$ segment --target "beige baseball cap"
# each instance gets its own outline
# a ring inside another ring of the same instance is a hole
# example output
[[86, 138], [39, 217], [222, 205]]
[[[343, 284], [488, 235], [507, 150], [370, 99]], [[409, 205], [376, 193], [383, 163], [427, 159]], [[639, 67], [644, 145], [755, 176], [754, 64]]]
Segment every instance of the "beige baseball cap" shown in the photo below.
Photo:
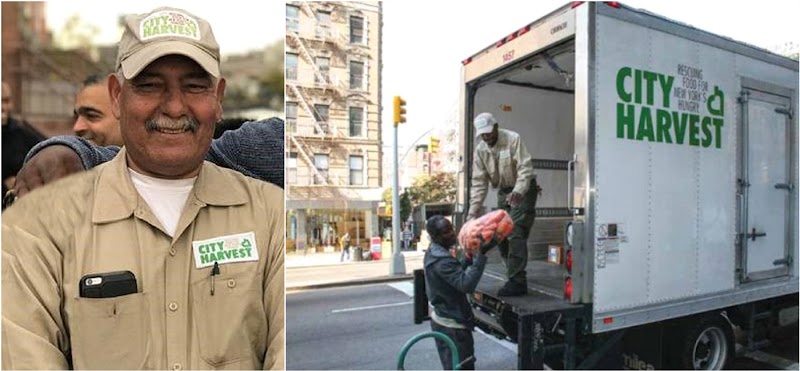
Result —
[[474, 120], [474, 124], [476, 133], [476, 137], [484, 134], [492, 132], [497, 121], [491, 113], [485, 112], [476, 116]]
[[148, 65], [157, 59], [166, 55], [177, 54], [186, 56], [194, 60], [210, 74], [215, 77], [220, 77], [220, 51], [210, 25], [207, 21], [184, 10], [168, 7], [160, 7], [148, 13], [128, 15], [124, 17], [124, 30], [119, 46], [116, 64], [117, 68], [121, 68], [125, 78], [130, 79], [136, 76]]

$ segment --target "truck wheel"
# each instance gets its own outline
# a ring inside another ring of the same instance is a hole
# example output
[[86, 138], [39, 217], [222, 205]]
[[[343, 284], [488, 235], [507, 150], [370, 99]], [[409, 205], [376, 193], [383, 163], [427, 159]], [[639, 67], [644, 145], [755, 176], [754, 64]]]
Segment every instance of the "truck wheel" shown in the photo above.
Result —
[[718, 313], [690, 318], [684, 321], [680, 329], [679, 340], [676, 347], [678, 352], [673, 359], [678, 362], [678, 368], [692, 370], [722, 370], [730, 361], [735, 351], [734, 335], [730, 324]]

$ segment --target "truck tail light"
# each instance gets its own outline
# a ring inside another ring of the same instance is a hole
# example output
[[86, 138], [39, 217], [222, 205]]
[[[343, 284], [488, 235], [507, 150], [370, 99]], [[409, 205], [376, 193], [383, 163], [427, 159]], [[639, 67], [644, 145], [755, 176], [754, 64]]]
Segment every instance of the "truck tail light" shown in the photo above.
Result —
[[571, 8], [573, 9], [583, 4], [586, 1], [573, 1], [571, 4]]
[[604, 2], [606, 5], [614, 8], [619, 9], [621, 6], [620, 2], [612, 1], [608, 1]]
[[572, 299], [572, 290], [573, 292], [572, 283], [572, 279], [571, 277], [567, 277], [565, 281], [564, 293], [564, 297], [567, 301]]
[[566, 260], [565, 265], [568, 273], [572, 273], [572, 265], [573, 261], [572, 254], [572, 250], [568, 250], [566, 254]]

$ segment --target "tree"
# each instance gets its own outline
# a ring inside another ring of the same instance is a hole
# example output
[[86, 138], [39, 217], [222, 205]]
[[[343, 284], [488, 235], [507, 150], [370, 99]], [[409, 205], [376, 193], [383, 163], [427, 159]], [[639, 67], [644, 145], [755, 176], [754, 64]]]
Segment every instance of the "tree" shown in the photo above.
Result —
[[439, 172], [430, 176], [426, 175], [422, 175], [416, 178], [412, 187], [407, 188], [405, 192], [409, 193], [409, 198], [413, 208], [426, 203], [438, 203], [455, 202], [456, 195], [455, 178], [455, 173], [449, 173]]
[[[454, 202], [456, 196], [455, 177], [455, 173], [441, 173], [436, 173], [431, 176], [426, 175], [422, 175], [416, 178], [413, 185], [407, 188], [399, 195], [400, 207], [400, 221], [407, 221], [413, 209], [425, 203], [435, 203]], [[392, 207], [392, 188], [388, 187], [383, 193], [382, 197], [387, 207]]]
[[58, 48], [65, 49], [81, 49], [89, 52], [97, 48], [94, 41], [101, 31], [99, 27], [82, 19], [80, 15], [76, 13], [68, 18], [60, 31], [55, 34], [54, 43]]
[[[407, 191], [399, 194], [400, 210], [400, 220], [403, 221], [407, 220], [411, 213], [412, 209], [412, 205], [409, 197], [409, 193]], [[392, 192], [393, 188], [389, 186], [384, 192], [382, 196], [383, 200], [387, 207], [392, 207], [393, 201]]]

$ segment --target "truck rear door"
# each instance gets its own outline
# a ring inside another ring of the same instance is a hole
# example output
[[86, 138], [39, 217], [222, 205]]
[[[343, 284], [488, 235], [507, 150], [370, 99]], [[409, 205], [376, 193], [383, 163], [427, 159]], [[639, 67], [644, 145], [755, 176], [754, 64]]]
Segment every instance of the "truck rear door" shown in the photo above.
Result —
[[745, 207], [740, 236], [743, 248], [743, 281], [752, 281], [771, 278], [788, 274], [789, 270], [790, 195], [794, 186], [791, 182], [789, 141], [792, 135], [790, 130], [791, 100], [777, 91], [769, 92], [763, 86], [756, 88], [744, 87], [741, 102], [743, 122], [742, 168], [744, 179], [740, 180], [740, 193], [743, 197]]

